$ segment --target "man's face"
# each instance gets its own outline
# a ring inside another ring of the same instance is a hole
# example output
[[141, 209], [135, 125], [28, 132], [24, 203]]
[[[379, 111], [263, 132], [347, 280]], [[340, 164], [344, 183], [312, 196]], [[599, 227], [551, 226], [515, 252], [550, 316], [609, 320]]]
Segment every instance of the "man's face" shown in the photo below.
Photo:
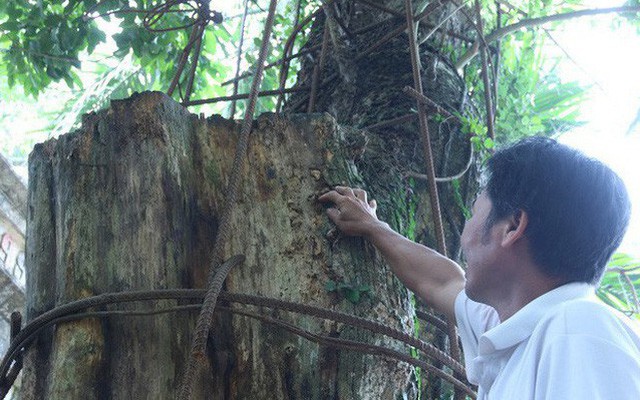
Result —
[[503, 276], [499, 271], [500, 265], [498, 257], [501, 251], [499, 232], [496, 226], [487, 227], [487, 221], [492, 209], [492, 203], [486, 192], [482, 192], [475, 201], [472, 210], [472, 216], [466, 223], [461, 238], [461, 247], [467, 263], [466, 276], [466, 293], [473, 301], [486, 302], [490, 297], [491, 291], [496, 288]]

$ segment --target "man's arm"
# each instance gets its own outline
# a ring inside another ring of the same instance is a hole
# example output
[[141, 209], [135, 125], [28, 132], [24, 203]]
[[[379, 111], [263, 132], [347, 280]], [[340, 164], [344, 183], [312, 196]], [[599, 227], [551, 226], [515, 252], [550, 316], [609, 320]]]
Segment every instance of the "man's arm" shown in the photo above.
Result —
[[465, 280], [463, 270], [455, 262], [427, 247], [409, 240], [391, 229], [388, 224], [378, 219], [376, 215], [376, 205], [375, 201], [368, 202], [366, 191], [338, 186], [333, 190], [322, 195], [318, 200], [322, 202], [331, 202], [335, 206], [327, 209], [327, 213], [329, 217], [343, 233], [353, 236], [362, 236], [372, 243], [382, 255], [390, 266], [395, 275], [411, 290], [437, 311], [454, 320], [454, 303], [457, 296], [464, 287]]

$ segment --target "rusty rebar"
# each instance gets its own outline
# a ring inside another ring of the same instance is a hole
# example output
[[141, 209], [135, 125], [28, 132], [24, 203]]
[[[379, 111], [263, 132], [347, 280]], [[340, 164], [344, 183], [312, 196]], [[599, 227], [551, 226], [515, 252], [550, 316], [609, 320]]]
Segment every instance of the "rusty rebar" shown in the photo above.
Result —
[[171, 97], [179, 81], [188, 58], [188, 56], [194, 43], [195, 43], [197, 33], [199, 29], [198, 26], [194, 26], [188, 40], [187, 44], [183, 50], [179, 60], [178, 66], [168, 89], [167, 94]]
[[436, 367], [416, 358], [394, 350], [381, 346], [348, 339], [343, 339], [331, 336], [315, 334], [285, 321], [260, 314], [246, 311], [236, 310], [226, 307], [220, 307], [220, 309], [259, 320], [259, 321], [277, 326], [286, 330], [296, 335], [321, 345], [329, 346], [337, 348], [355, 351], [361, 353], [384, 357], [404, 362], [423, 369], [451, 383], [456, 388], [464, 392], [474, 400], [477, 394], [467, 385], [452, 375], [447, 373]]
[[231, 170], [225, 200], [225, 206], [222, 212], [220, 223], [212, 251], [212, 264], [209, 271], [208, 290], [197, 323], [184, 382], [181, 388], [181, 399], [187, 400], [191, 394], [196, 367], [204, 357], [206, 344], [212, 322], [218, 293], [216, 277], [219, 268], [222, 251], [229, 235], [232, 211], [235, 206], [237, 196], [242, 175], [242, 167], [248, 147], [249, 137], [252, 128], [254, 111], [263, 74], [265, 62], [275, 15], [277, 0], [271, 0], [264, 28], [261, 47], [256, 65], [256, 70], [251, 89]]
[[[57, 307], [42, 314], [32, 320], [19, 332], [11, 343], [0, 365], [0, 377], [5, 376], [12, 361], [16, 359], [17, 354], [29, 344], [42, 329], [60, 321], [68, 321], [82, 317], [105, 316], [109, 314], [132, 314], [149, 315], [157, 312], [121, 311], [111, 311], [87, 313], [80, 316], [72, 316], [77, 312], [85, 309], [112, 304], [153, 300], [172, 299], [181, 300], [202, 300], [206, 294], [205, 289], [162, 289], [158, 290], [107, 293], [74, 301]], [[432, 345], [391, 327], [359, 317], [320, 307], [271, 298], [253, 295], [221, 292], [219, 296], [221, 301], [272, 308], [339, 322], [386, 336], [414, 347], [429, 357], [439, 361], [456, 372], [463, 372], [462, 365]], [[193, 305], [186, 307], [172, 307], [170, 311], [192, 310]], [[238, 258], [231, 258], [228, 263], [238, 262]]]
[[[386, 43], [399, 35], [404, 32], [407, 28], [407, 24], [406, 20], [401, 24], [394, 30], [390, 32], [379, 40], [374, 43], [363, 51], [356, 55], [355, 60], [358, 60], [369, 54], [377, 49]], [[412, 16], [412, 22], [416, 22], [421, 21], [426, 18], [439, 7], [442, 3], [438, 1], [429, 4], [423, 12], [414, 17]]]
[[198, 24], [199, 28], [199, 32], [198, 32], [194, 51], [192, 55], [192, 59], [191, 66], [188, 77], [187, 86], [186, 85], [184, 100], [187, 101], [189, 100], [192, 92], [195, 76], [200, 55], [201, 51], [202, 42], [206, 27], [206, 23]]
[[409, 86], [405, 86], [403, 89], [403, 92], [426, 105], [429, 105], [435, 108], [436, 112], [444, 115], [451, 118], [454, 118], [459, 121], [461, 119], [445, 109], [436, 102], [428, 97], [422, 93], [417, 92], [415, 89]]
[[[236, 58], [236, 63], [235, 80], [233, 83], [233, 96], [237, 95], [238, 91], [239, 79], [242, 55], [242, 50], [244, 41], [245, 31], [245, 26], [248, 13], [249, 5], [249, 0], [244, 0], [243, 11], [242, 17], [240, 25], [240, 37], [237, 50]], [[234, 119], [235, 113], [236, 104], [236, 100], [234, 99], [231, 104], [230, 113], [229, 119]]]
[[[222, 96], [213, 98], [205, 99], [192, 100], [188, 101], [182, 103], [183, 106], [193, 106], [197, 105], [213, 103], [223, 101], [246, 99], [250, 98], [251, 93], [244, 93], [242, 94], [238, 94], [234, 96]], [[289, 93], [300, 92], [308, 92], [310, 88], [308, 87], [301, 87], [297, 88], [288, 88], [281, 90], [271, 90], [261, 91], [257, 93], [257, 96], [262, 97], [272, 96]]]
[[192, 347], [179, 391], [179, 400], [190, 400], [195, 379], [199, 368], [205, 359], [206, 342], [212, 321], [216, 303], [226, 277], [231, 269], [245, 260], [245, 255], [236, 255], [231, 258], [220, 266], [215, 272], [215, 274], [209, 283], [207, 292], [205, 296], [192, 342]]
[[[24, 350], [20, 350], [17, 354], [13, 363], [8, 371], [5, 375], [0, 376], [0, 398], [4, 398], [9, 392], [20, 372], [23, 366], [23, 354]], [[15, 311], [10, 314], [10, 343], [13, 343], [16, 339], [22, 328], [22, 317], [21, 312]]]
[[494, 122], [494, 109], [491, 94], [491, 86], [488, 74], [489, 69], [487, 61], [487, 44], [484, 37], [483, 28], [483, 23], [481, 13], [481, 8], [479, 0], [475, 0], [475, 7], [477, 22], [477, 29], [480, 43], [479, 48], [481, 59], [481, 73], [483, 81], [485, 102], [488, 137], [492, 139], [495, 139]]
[[433, 325], [440, 330], [446, 333], [448, 328], [447, 322], [436, 316], [426, 311], [417, 309], [416, 312], [416, 317], [424, 321]]
[[311, 88], [309, 103], [307, 111], [308, 113], [312, 113], [315, 107], [318, 86], [321, 74], [324, 68], [328, 46], [329, 40], [329, 32], [328, 19], [324, 25], [324, 30], [323, 34], [322, 45], [320, 54], [319, 61], [314, 67]]
[[[446, 256], [447, 252], [446, 247], [439, 199], [437, 187], [435, 181], [435, 170], [432, 151], [425, 106], [422, 102], [416, 101], [417, 105], [420, 130], [426, 167], [429, 178], [429, 188], [430, 200], [434, 224], [435, 235], [437, 240], [438, 250], [442, 255]], [[420, 68], [419, 53], [413, 16], [413, 8], [411, 0], [405, 0], [406, 21], [408, 34], [414, 85], [414, 89], [419, 93], [423, 93], [423, 89]]]
[[[435, 178], [435, 170], [432, 152], [425, 105], [420, 101], [416, 101], [417, 105], [420, 130], [427, 172], [431, 207], [434, 223], [434, 229], [439, 251], [443, 256], [447, 255], [442, 216], [440, 206], [437, 186]], [[405, 0], [405, 6], [407, 30], [408, 35], [414, 84], [414, 89], [419, 93], [423, 93], [423, 89], [420, 68], [419, 49], [417, 41], [417, 32], [414, 26], [414, 21], [412, 0]], [[449, 319], [448, 323], [451, 354], [459, 359], [460, 354], [457, 341], [458, 339], [455, 325], [453, 321]], [[456, 389], [455, 394], [456, 399], [460, 398], [462, 392]]]
[[[318, 9], [308, 16], [296, 26], [293, 29], [286, 42], [284, 48], [283, 55], [286, 59], [286, 57], [293, 45], [296, 37], [300, 30], [301, 30], [310, 22], [323, 11], [320, 6]], [[281, 64], [279, 79], [279, 90], [283, 90], [285, 86], [288, 75], [289, 64], [287, 60]], [[275, 112], [279, 112], [283, 100], [283, 96], [279, 96], [277, 100]], [[330, 0], [331, 3], [334, 0]]]
[[[287, 57], [280, 58], [280, 59], [269, 64], [265, 65], [265, 70], [281, 64], [286, 61], [289, 61], [300, 57], [313, 52], [321, 48], [322, 44], [317, 44], [319, 45], [312, 46], [300, 51], [297, 53]], [[246, 72], [242, 74], [235, 78], [230, 79], [221, 83], [220, 86], [225, 86], [237, 82], [250, 76], [254, 73], [252, 72]]]

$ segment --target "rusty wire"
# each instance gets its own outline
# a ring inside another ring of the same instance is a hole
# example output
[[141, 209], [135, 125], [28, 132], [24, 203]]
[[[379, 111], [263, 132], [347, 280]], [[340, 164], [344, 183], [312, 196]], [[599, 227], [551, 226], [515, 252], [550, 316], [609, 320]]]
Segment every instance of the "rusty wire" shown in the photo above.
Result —
[[475, 9], [477, 21], [475, 25], [478, 32], [482, 68], [481, 73], [483, 81], [486, 110], [487, 115], [486, 120], [489, 138], [494, 139], [495, 137], [494, 124], [494, 115], [495, 115], [493, 103], [491, 95], [491, 86], [489, 80], [489, 70], [487, 56], [487, 49], [488, 47], [484, 37], [483, 28], [483, 23], [481, 13], [481, 8], [479, 0], [475, 0]]
[[323, 36], [319, 62], [314, 66], [309, 102], [307, 112], [311, 113], [314, 111], [317, 94], [319, 80], [325, 63], [327, 50], [329, 43], [329, 27], [328, 20], [329, 19], [325, 20]]
[[207, 338], [210, 330], [217, 300], [225, 276], [217, 272], [224, 270], [221, 264], [222, 251], [230, 233], [230, 224], [232, 212], [235, 205], [240, 183], [242, 176], [242, 167], [248, 147], [249, 137], [252, 127], [254, 111], [262, 78], [277, 5], [277, 0], [271, 0], [263, 34], [259, 56], [256, 62], [256, 69], [250, 93], [232, 166], [225, 198], [225, 206], [222, 212], [219, 229], [212, 250], [212, 264], [209, 271], [208, 288], [196, 326], [187, 368], [180, 392], [180, 399], [187, 400], [191, 397], [191, 393], [197, 369], [204, 358]]
[[[182, 300], [202, 300], [207, 293], [203, 289], [165, 289], [160, 290], [107, 293], [74, 301], [47, 311], [35, 318], [14, 336], [0, 366], [0, 394], [7, 392], [13, 382], [9, 380], [9, 375], [14, 374], [14, 379], [22, 365], [16, 365], [22, 354], [44, 329], [50, 326], [86, 318], [101, 318], [113, 316], [147, 316], [170, 312], [194, 311], [200, 308], [202, 304], [194, 304], [157, 310], [116, 310], [81, 312], [84, 310], [101, 306], [119, 303], [169, 299]], [[260, 296], [220, 292], [220, 301], [276, 309], [306, 315], [349, 325], [388, 337], [415, 348], [428, 357], [439, 361], [457, 373], [462, 371], [462, 366], [432, 345], [401, 331], [367, 319], [320, 307]], [[311, 333], [282, 320], [273, 320], [267, 321], [263, 318], [256, 318], [263, 322], [276, 324], [295, 334], [324, 345], [348, 349], [370, 354], [377, 354], [407, 362], [426, 369], [452, 384], [457, 388], [473, 396], [470, 387], [449, 374], [422, 361], [383, 347], [336, 338], [330, 339], [326, 336]], [[444, 328], [444, 322], [432, 315], [420, 311], [417, 316], [432, 323], [439, 329]], [[252, 314], [245, 311], [221, 307], [215, 309], [248, 316]], [[226, 262], [234, 265], [241, 259], [234, 257]]]
[[[443, 222], [436, 180], [434, 163], [433, 158], [425, 104], [418, 100], [416, 100], [418, 112], [419, 124], [428, 179], [429, 195], [434, 225], [434, 229], [439, 251], [446, 258], [447, 252], [444, 233]], [[419, 53], [419, 45], [417, 42], [417, 30], [414, 26], [414, 16], [412, 0], [405, 0], [405, 6], [407, 30], [415, 91], [422, 95], [423, 91]], [[458, 344], [458, 336], [456, 330], [455, 324], [452, 320], [448, 320], [448, 332], [451, 354], [454, 359], [460, 360], [461, 356]], [[455, 390], [455, 398], [458, 399], [465, 395], [461, 391]]]
[[[146, 29], [155, 32], [192, 28], [192, 32], [180, 57], [177, 69], [168, 92], [171, 96], [179, 81], [189, 56], [195, 46], [195, 53], [192, 57], [184, 105], [188, 106], [244, 98], [249, 100], [229, 182], [228, 198], [235, 199], [243, 155], [246, 151], [249, 132], [256, 100], [259, 95], [278, 95], [278, 110], [283, 94], [306, 90], [310, 95], [308, 110], [312, 112], [315, 102], [315, 90], [334, 78], [334, 74], [319, 85], [316, 71], [311, 87], [285, 89], [290, 60], [321, 49], [320, 64], [324, 63], [325, 55], [330, 44], [325, 35], [322, 44], [302, 50], [294, 55], [290, 55], [297, 34], [322, 11], [321, 7], [297, 25], [286, 42], [284, 56], [279, 60], [264, 67], [276, 0], [271, 1], [258, 62], [250, 94], [237, 94], [237, 85], [233, 96], [226, 96], [213, 99], [190, 100], [202, 40], [207, 23], [220, 17], [209, 9], [209, 0], [198, 2], [196, 8], [187, 0], [171, 0], [150, 10], [121, 10], [121, 12], [133, 12], [146, 13], [143, 22]], [[449, 327], [450, 348], [453, 358], [429, 344], [380, 324], [328, 310], [305, 305], [247, 295], [239, 295], [222, 292], [219, 297], [228, 301], [278, 308], [348, 323], [383, 334], [418, 348], [428, 356], [451, 368], [458, 377], [464, 374], [455, 332], [455, 325], [431, 318], [440, 329]], [[194, 336], [194, 342], [181, 391], [188, 396], [192, 382], [193, 372], [202, 358], [216, 303], [213, 287], [222, 285], [221, 279], [215, 279], [221, 246], [225, 240], [230, 210], [225, 209], [213, 253], [213, 261], [209, 279], [210, 285], [205, 297]], [[429, 4], [423, 12], [417, 15], [413, 14], [411, 0], [405, 0], [405, 20], [394, 30], [356, 56], [357, 60], [367, 55], [404, 31], [408, 29], [414, 76], [415, 92], [423, 97], [410, 93], [417, 98], [418, 112], [427, 162], [433, 170], [433, 161], [427, 152], [430, 148], [422, 86], [419, 71], [414, 23], [424, 19], [445, 1], [440, 0]], [[281, 321], [267, 321], [263, 318], [263, 322], [273, 323], [308, 339], [322, 344], [354, 349], [367, 353], [374, 352], [421, 366], [453, 384], [458, 393], [463, 392], [474, 395], [472, 390], [458, 379], [428, 364], [405, 359], [389, 350], [369, 346], [368, 350], [361, 345], [334, 339], [302, 331]], [[17, 333], [0, 367], [0, 395], [14, 373], [19, 372], [22, 352], [42, 326], [34, 329], [41, 322], [37, 317], [21, 331]], [[280, 86], [278, 90], [259, 92], [259, 86], [264, 69], [281, 64]], [[159, 28], [155, 27], [166, 13], [192, 11], [192, 21], [183, 26]], [[440, 252], [446, 254], [440, 209], [436, 186], [434, 195], [430, 196], [436, 219], [436, 235]], [[175, 291], [171, 294], [181, 293], [186, 298], [202, 297], [203, 291]], [[392, 120], [381, 122], [370, 128], [403, 121], [417, 116], [409, 115]], [[235, 78], [222, 84], [235, 83], [251, 74], [237, 74]], [[361, 33], [389, 21], [383, 21], [351, 33]], [[97, 296], [104, 300], [114, 301], [118, 294]], [[402, 16], [401, 11], [384, 10], [396, 17]], [[364, 0], [356, 0], [372, 7], [375, 3]], [[428, 182], [435, 187], [435, 173]], [[64, 312], [65, 305], [51, 311]], [[158, 295], [157, 291], [143, 293], [147, 295], [152, 294]], [[227, 200], [229, 207], [235, 202]], [[100, 316], [94, 312], [86, 314]], [[84, 307], [94, 307], [90, 303]], [[328, 0], [325, 5], [334, 1]]]
[[194, 382], [199, 368], [206, 358], [205, 352], [206, 348], [206, 342], [213, 317], [217, 300], [227, 275], [234, 266], [244, 261], [244, 255], [236, 255], [226, 262], [219, 265], [214, 264], [215, 272], [210, 279], [208, 287], [200, 313], [192, 342], [192, 345], [187, 364], [179, 391], [179, 399], [183, 400], [187, 400], [191, 399]]
[[[233, 96], [237, 95], [238, 91], [239, 79], [242, 55], [242, 52], [245, 34], [245, 26], [249, 8], [249, 0], [244, 0], [243, 8], [243, 12], [240, 25], [240, 36], [237, 50], [236, 59], [236, 63], [235, 80], [233, 83]], [[234, 99], [231, 104], [229, 115], [229, 119], [234, 119], [236, 106], [236, 100]]]
[[[284, 59], [286, 59], [293, 46], [296, 37], [299, 32], [316, 17], [324, 10], [320, 7], [294, 27], [286, 42], [284, 46]], [[288, 61], [283, 61], [281, 66], [279, 78], [279, 90], [284, 90], [286, 83], [288, 75], [289, 65]], [[280, 95], [277, 100], [276, 107], [276, 112], [278, 112], [282, 103], [283, 99]], [[329, 0], [330, 3], [335, 0]]]

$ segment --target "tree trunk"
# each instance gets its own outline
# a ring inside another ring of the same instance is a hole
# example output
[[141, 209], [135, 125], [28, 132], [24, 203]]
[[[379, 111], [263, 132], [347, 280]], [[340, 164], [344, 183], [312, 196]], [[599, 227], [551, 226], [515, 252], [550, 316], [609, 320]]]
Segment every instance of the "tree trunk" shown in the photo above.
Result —
[[[427, 161], [423, 155], [415, 99], [403, 92], [406, 86], [414, 87], [407, 29], [386, 41], [380, 41], [406, 22], [403, 0], [373, 1], [400, 14], [395, 16], [357, 1], [337, 0], [327, 7], [329, 18], [322, 14], [314, 21], [306, 47], [319, 46], [322, 42], [325, 29], [329, 29], [329, 50], [325, 55], [324, 68], [317, 73], [321, 88], [313, 102], [315, 112], [329, 112], [342, 125], [360, 129], [359, 133], [352, 138], [353, 158], [365, 185], [382, 203], [381, 215], [396, 228], [434, 248], [436, 244], [425, 175]], [[428, 107], [428, 123], [436, 177], [447, 178], [468, 171], [457, 179], [444, 179], [438, 186], [440, 192], [448, 254], [454, 258], [460, 257], [459, 238], [464, 221], [464, 208], [477, 187], [476, 172], [470, 161], [472, 154], [469, 125], [455, 115], [465, 115], [476, 112], [467, 97], [465, 83], [456, 70], [445, 49], [464, 46], [464, 40], [454, 32], [469, 32], [469, 23], [462, 13], [454, 13], [455, 5], [445, 1], [428, 3], [426, 8], [414, 10], [414, 15], [429, 11], [426, 19], [418, 23], [418, 39], [433, 33], [419, 48], [419, 67], [425, 95], [437, 103], [444, 111]], [[296, 85], [311, 88], [315, 69], [320, 59], [320, 50], [303, 59]], [[285, 112], [302, 112], [307, 110], [311, 99], [308, 92], [292, 93], [285, 106]], [[394, 123], [385, 123], [404, 116], [414, 117]]]
[[[315, 99], [306, 91], [294, 93], [287, 99], [284, 110], [290, 112], [305, 112], [313, 105], [314, 112], [328, 112], [336, 117], [338, 124], [355, 128], [348, 142], [352, 149], [352, 157], [362, 179], [361, 185], [379, 202], [379, 216], [402, 234], [439, 251], [434, 219], [426, 177], [428, 160], [424, 154], [415, 98], [408, 96], [404, 90], [406, 86], [414, 87], [413, 70], [406, 28], [393, 37], [389, 34], [406, 25], [405, 0], [381, 0], [368, 2], [395, 11], [395, 15], [360, 1], [338, 0], [324, 7], [325, 12], [314, 21], [305, 47], [321, 47], [324, 38], [328, 38], [328, 51], [322, 56], [319, 50], [302, 59], [296, 82], [297, 87], [311, 87], [315, 85], [320, 88]], [[468, 98], [466, 84], [456, 70], [450, 54], [468, 44], [465, 34], [474, 32], [465, 10], [459, 10], [453, 1], [414, 2], [413, 15], [428, 14], [426, 18], [416, 23], [418, 39], [431, 35], [418, 46], [418, 63], [424, 94], [435, 103], [427, 107], [428, 129], [435, 173], [440, 179], [437, 185], [447, 255], [459, 261], [461, 256], [460, 239], [466, 213], [478, 186], [478, 177], [471, 140], [474, 131], [463, 117], [478, 115]], [[449, 398], [450, 387], [442, 387], [441, 380], [427, 375], [420, 386], [423, 399]], [[445, 351], [450, 349], [448, 338], [442, 331], [429, 324], [422, 324], [419, 335]], [[324, 68], [319, 68], [322, 58]], [[427, 307], [418, 304], [419, 309]]]
[[[162, 93], [146, 93], [112, 103], [110, 109], [86, 116], [81, 129], [37, 146], [30, 158], [29, 209], [27, 227], [27, 320], [64, 303], [102, 293], [167, 288], [203, 288], [212, 256], [210, 252], [222, 210], [239, 128], [235, 121], [194, 116]], [[225, 246], [225, 258], [244, 253], [246, 261], [232, 270], [226, 282], [226, 291], [274, 297], [364, 316], [411, 334], [415, 315], [409, 292], [394, 278], [372, 248], [361, 240], [329, 234], [331, 227], [315, 195], [335, 184], [362, 185], [361, 173], [353, 160], [353, 140], [363, 133], [338, 126], [329, 114], [293, 115], [288, 120], [271, 114], [260, 117], [254, 125], [237, 204], [233, 205], [231, 238]], [[23, 381], [24, 399], [174, 399], [190, 349], [196, 313], [177, 312], [163, 315], [93, 317], [59, 324], [43, 331], [26, 355]], [[416, 398], [415, 370], [406, 364], [315, 344], [281, 329], [243, 316], [219, 311], [208, 344], [208, 363], [196, 384], [196, 399], [385, 399]], [[404, 345], [349, 326], [267, 309], [258, 309], [259, 314], [281, 318], [314, 333], [384, 345], [408, 353]], [[103, 311], [172, 308], [173, 300], [106, 306]]]
[[[426, 182], [420, 176], [426, 168], [416, 119], [378, 129], [370, 126], [415, 112], [416, 102], [402, 91], [413, 82], [406, 32], [363, 57], [361, 53], [404, 21], [357, 2], [339, 0], [325, 8], [330, 19], [316, 19], [307, 46], [319, 45], [327, 26], [332, 47], [322, 70], [316, 67], [320, 54], [303, 60], [297, 85], [310, 86], [316, 69], [322, 82], [312, 111], [328, 113], [300, 115], [309, 110], [309, 94], [294, 94], [286, 102], [287, 118], [268, 114], [255, 121], [237, 204], [233, 204], [232, 233], [225, 247], [225, 258], [243, 253], [246, 262], [232, 270], [225, 284], [228, 292], [261, 295], [353, 313], [413, 334], [415, 313], [412, 296], [392, 275], [374, 250], [362, 240], [335, 235], [315, 196], [336, 183], [364, 187], [378, 200], [381, 217], [402, 233], [435, 248], [436, 243]], [[36, 147], [30, 158], [29, 211], [27, 225], [27, 320], [70, 301], [102, 293], [163, 288], [204, 288], [239, 129], [237, 123], [217, 117], [198, 118], [161, 93], [147, 93], [113, 103], [110, 109], [84, 118], [82, 129]], [[408, 353], [405, 345], [346, 325], [265, 308], [257, 310], [235, 304], [221, 304], [235, 311], [218, 310], [208, 345], [208, 362], [197, 381], [197, 399], [381, 399], [414, 398], [433, 399], [447, 396], [436, 379], [403, 363], [315, 344], [280, 328], [236, 313], [243, 309], [282, 319], [316, 334], [377, 344]], [[185, 367], [195, 323], [195, 314], [182, 311], [162, 315], [86, 318], [48, 328], [27, 353], [23, 384], [25, 399], [173, 399]], [[459, 257], [459, 237], [469, 196], [477, 186], [467, 125], [455, 117], [431, 114], [429, 122], [436, 174], [446, 176], [469, 170], [462, 178], [438, 184], [449, 255]], [[426, 95], [454, 114], [470, 111], [464, 83], [440, 48], [457, 44], [449, 36], [437, 34], [419, 48]], [[104, 311], [173, 307], [173, 300], [104, 307]], [[438, 8], [420, 28], [421, 36], [453, 9], [448, 5]], [[419, 333], [446, 350], [447, 342], [430, 324]], [[403, 1], [388, 1], [384, 4], [403, 13]], [[460, 29], [460, 19], [452, 19], [443, 30]], [[363, 35], [354, 33], [370, 25]]]

